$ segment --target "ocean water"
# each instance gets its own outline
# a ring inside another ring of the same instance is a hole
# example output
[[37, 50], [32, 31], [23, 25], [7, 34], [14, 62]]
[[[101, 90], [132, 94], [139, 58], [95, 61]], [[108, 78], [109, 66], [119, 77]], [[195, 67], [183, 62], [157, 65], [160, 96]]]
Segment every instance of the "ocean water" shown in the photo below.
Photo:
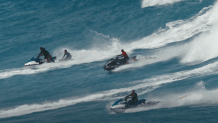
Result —
[[[214, 0], [104, 0], [41, 0], [35, 1], [21, 0], [17, 1], [1, 0], [0, 5], [0, 54], [1, 58], [0, 63], [0, 123], [57, 123], [86, 122], [141, 123], [157, 123], [161, 122], [168, 123], [183, 123], [188, 122], [193, 123], [218, 122], [217, 113], [218, 115], [218, 48], [217, 50], [218, 42], [218, 1]], [[134, 88], [140, 99], [145, 99], [163, 102], [153, 107], [144, 107], [126, 110], [124, 113], [114, 113], [109, 110], [112, 103], [130, 93]], [[140, 60], [135, 63], [122, 66], [110, 72], [106, 71], [102, 69], [105, 63], [111, 58], [117, 55], [121, 54], [120, 49], [125, 49], [129, 56], [136, 56]], [[40, 51], [38, 47], [45, 47], [52, 55], [57, 57], [56, 63], [44, 64], [34, 68], [24, 68], [24, 63], [29, 59], [37, 56]], [[64, 48], [71, 53], [74, 60], [63, 62], [57, 62], [63, 55]], [[145, 60], [146, 57], [156, 57], [156, 59]]]

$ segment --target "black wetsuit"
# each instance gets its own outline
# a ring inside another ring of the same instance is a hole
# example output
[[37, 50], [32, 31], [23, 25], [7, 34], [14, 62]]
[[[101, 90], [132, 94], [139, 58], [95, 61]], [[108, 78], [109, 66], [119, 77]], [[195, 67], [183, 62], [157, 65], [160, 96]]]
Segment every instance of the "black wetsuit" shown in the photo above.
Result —
[[72, 58], [72, 55], [68, 52], [66, 52], [63, 57], [62, 59], [64, 60], [68, 60]]
[[44, 55], [44, 59], [48, 59], [50, 55], [50, 53], [46, 50], [44, 49], [46, 48], [41, 48], [41, 51], [37, 57], [38, 58], [43, 55]]
[[138, 100], [137, 93], [132, 93], [126, 97], [131, 97], [131, 100], [127, 103], [129, 104], [133, 104], [137, 102], [138, 102]]

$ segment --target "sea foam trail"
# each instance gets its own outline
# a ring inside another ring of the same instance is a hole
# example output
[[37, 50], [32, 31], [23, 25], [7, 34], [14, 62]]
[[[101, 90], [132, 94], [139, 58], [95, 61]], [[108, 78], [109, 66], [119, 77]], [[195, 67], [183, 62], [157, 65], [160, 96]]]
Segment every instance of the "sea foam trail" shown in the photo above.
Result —
[[151, 6], [162, 5], [168, 4], [172, 4], [178, 2], [183, 1], [185, 0], [143, 0], [142, 2], [142, 6], [141, 4], [142, 8], [143, 8]]
[[205, 88], [204, 84], [205, 83], [201, 81], [201, 82], [196, 83], [196, 85], [191, 89], [182, 93], [176, 94], [170, 94], [166, 96], [164, 96], [160, 98], [154, 98], [149, 100], [160, 100], [163, 102], [153, 107], [142, 107], [134, 109], [127, 110], [125, 113], [130, 113], [144, 111], [155, 109], [166, 108], [179, 107], [183, 106], [200, 105], [208, 106], [213, 105], [217, 105], [218, 103], [218, 99], [213, 97], [215, 97], [218, 96], [218, 89], [208, 90]]
[[185, 20], [180, 20], [172, 22], [166, 24], [166, 28], [165, 29], [161, 29], [151, 35], [141, 39], [142, 40], [135, 41], [126, 46], [130, 48], [130, 50], [137, 49], [152, 49], [162, 47], [170, 43], [183, 41], [194, 36], [195, 35], [199, 33], [207, 31], [211, 29], [212, 23], [210, 22], [210, 18], [217, 15], [213, 14], [216, 12], [213, 6], [209, 6], [204, 8], [196, 15], [189, 19]]
[[[211, 28], [210, 27], [209, 19], [217, 15], [212, 12], [212, 6], [203, 9], [195, 16], [187, 20], [181, 20], [173, 22], [167, 23], [167, 27], [168, 28], [159, 30], [153, 34], [142, 39], [137, 41], [135, 41], [129, 44], [121, 44], [119, 40], [117, 39], [110, 39], [111, 42], [103, 49], [97, 46], [89, 49], [89, 50], [84, 49], [82, 50], [72, 50], [68, 48], [60, 48], [54, 51], [53, 55], [58, 56], [60, 59], [62, 54], [63, 56], [63, 50], [66, 49], [72, 54], [74, 60], [73, 60], [66, 62], [60, 63], [62, 62], [51, 64], [47, 64], [41, 65], [35, 69], [27, 69], [21, 68], [15, 69], [1, 70], [0, 73], [0, 79], [11, 77], [15, 75], [23, 75], [34, 74], [51, 70], [62, 68], [67, 68], [77, 64], [90, 63], [90, 62], [101, 61], [112, 57], [116, 55], [120, 52], [120, 49], [125, 49], [129, 55], [136, 49], [150, 49], [162, 47], [170, 43], [176, 42], [183, 41], [201, 32], [207, 31]], [[171, 58], [175, 57], [176, 53], [171, 56], [167, 56], [166, 58], [160, 59], [159, 57], [159, 60], [167, 60]], [[135, 67], [139, 67], [147, 64], [143, 63], [140, 66], [140, 64]], [[166, 55], [162, 55], [160, 56], [164, 56]], [[134, 67], [134, 64], [133, 66], [130, 67]]]
[[[100, 51], [102, 52], [95, 50], [70, 50], [69, 48], [68, 50], [72, 55], [74, 60], [72, 60], [64, 62], [60, 62], [50, 63], [48, 64], [46, 63], [42, 65], [37, 66], [36, 65], [34, 69], [24, 68], [8, 69], [4, 70], [0, 70], [0, 79], [8, 78], [13, 76], [16, 75], [26, 75], [39, 73], [49, 71], [47, 70], [52, 70], [62, 68], [68, 68], [74, 65], [86, 63], [90, 63], [91, 62], [104, 60], [109, 57], [113, 57], [117, 52], [120, 52], [120, 50], [113, 50], [110, 52], [104, 51]], [[60, 50], [57, 52], [56, 50], [55, 52], [59, 57], [60, 59], [60, 54], [64, 55], [63, 54], [64, 49], [66, 49], [68, 48], [64, 48]]]
[[138, 85], [131, 86], [126, 88], [114, 89], [107, 91], [100, 92], [95, 94], [85, 96], [81, 98], [67, 99], [60, 99], [59, 101], [53, 102], [47, 102], [35, 104], [26, 104], [18, 106], [14, 108], [9, 108], [0, 110], [0, 118], [5, 118], [9, 117], [25, 115], [30, 113], [43, 111], [55, 109], [68, 106], [77, 104], [77, 103], [93, 101], [102, 100], [108, 100], [113, 99], [119, 97], [116, 95], [119, 95], [123, 93], [127, 93], [133, 89], [137, 91], [139, 95], [144, 94], [155, 89], [159, 87], [163, 84], [170, 83], [180, 80], [183, 80], [187, 78], [194, 77], [204, 76], [218, 74], [218, 62], [216, 62], [202, 67], [191, 70], [189, 70], [178, 72], [172, 74], [168, 74], [160, 76], [157, 76], [149, 79], [141, 80], [133, 83], [138, 83]]
[[212, 25], [210, 31], [203, 33], [197, 37], [189, 44], [189, 48], [185, 54], [184, 55], [181, 61], [183, 63], [197, 62], [201, 62], [206, 61], [210, 59], [215, 58], [218, 56], [218, 50], [216, 46], [218, 45], [218, 38], [217, 34], [218, 30], [218, 23], [217, 25], [218, 17], [218, 2], [217, 2], [211, 11], [211, 13], [209, 17], [208, 18], [208, 25]]
[[[131, 68], [135, 68], [150, 64], [169, 60], [176, 57], [181, 58], [181, 63], [196, 63], [203, 62], [216, 57], [218, 56], [218, 51], [216, 47], [218, 44], [217, 45], [218, 35], [217, 37], [216, 33], [218, 30], [218, 26], [216, 23], [218, 19], [218, 14], [214, 14], [218, 12], [218, 3], [216, 3], [213, 7], [211, 6], [203, 8], [196, 16], [189, 19], [185, 21], [179, 21], [168, 23], [169, 30], [166, 30], [152, 37], [152, 35], [148, 37], [146, 37], [138, 41], [136, 41], [130, 44], [129, 47], [133, 47], [136, 49], [137, 46], [142, 49], [147, 48], [147, 49], [152, 48], [157, 48], [165, 45], [171, 43], [185, 40], [201, 32], [203, 33], [199, 36], [195, 38], [190, 42], [180, 45], [168, 47], [160, 50], [162, 51], [156, 50], [154, 54], [149, 54], [146, 56], [143, 57], [149, 57], [148, 55], [155, 56], [157, 57], [157, 59], [151, 60], [141, 60], [136, 63], [127, 65], [120, 67], [113, 71], [121, 71], [125, 69]], [[155, 43], [160, 42], [157, 44]], [[147, 43], [142, 43], [145, 42]], [[152, 43], [155, 42], [154, 44]]]

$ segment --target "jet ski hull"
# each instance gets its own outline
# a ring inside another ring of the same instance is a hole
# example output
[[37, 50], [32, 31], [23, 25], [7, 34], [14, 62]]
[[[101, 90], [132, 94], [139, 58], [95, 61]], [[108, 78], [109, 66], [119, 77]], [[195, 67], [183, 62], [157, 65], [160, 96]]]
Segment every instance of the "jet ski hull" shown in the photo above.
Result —
[[[113, 70], [119, 67], [120, 66], [127, 64], [129, 63], [125, 60], [124, 61], [124, 57], [121, 55], [117, 56], [114, 60], [114, 58], [110, 59], [104, 66], [103, 69], [109, 71]], [[130, 59], [132, 59], [132, 61], [136, 61], [136, 56], [134, 56]]]
[[128, 105], [127, 103], [122, 103], [123, 100], [121, 99], [117, 101], [112, 105], [113, 106], [109, 109], [113, 112], [118, 113], [122, 113], [126, 111], [128, 109], [136, 108], [141, 107], [151, 107], [156, 105], [160, 103], [160, 101], [152, 101], [146, 102], [146, 100], [144, 99], [139, 100], [138, 102], [132, 105]]
[[34, 57], [30, 59], [24, 64], [24, 67], [31, 67], [43, 64], [44, 63], [50, 63], [55, 61], [56, 57], [52, 57], [51, 61], [49, 62], [47, 62], [47, 59], [43, 59], [35, 58]]

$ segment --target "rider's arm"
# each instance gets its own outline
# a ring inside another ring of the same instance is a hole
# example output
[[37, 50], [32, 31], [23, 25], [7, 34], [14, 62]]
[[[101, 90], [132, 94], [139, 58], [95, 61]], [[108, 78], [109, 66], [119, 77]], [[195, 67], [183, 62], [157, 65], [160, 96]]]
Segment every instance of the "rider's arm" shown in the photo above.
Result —
[[65, 53], [62, 59], [66, 58], [66, 53]]
[[127, 98], [131, 98], [131, 94], [130, 94], [125, 97]]
[[37, 57], [38, 58], [43, 54], [42, 50]]

